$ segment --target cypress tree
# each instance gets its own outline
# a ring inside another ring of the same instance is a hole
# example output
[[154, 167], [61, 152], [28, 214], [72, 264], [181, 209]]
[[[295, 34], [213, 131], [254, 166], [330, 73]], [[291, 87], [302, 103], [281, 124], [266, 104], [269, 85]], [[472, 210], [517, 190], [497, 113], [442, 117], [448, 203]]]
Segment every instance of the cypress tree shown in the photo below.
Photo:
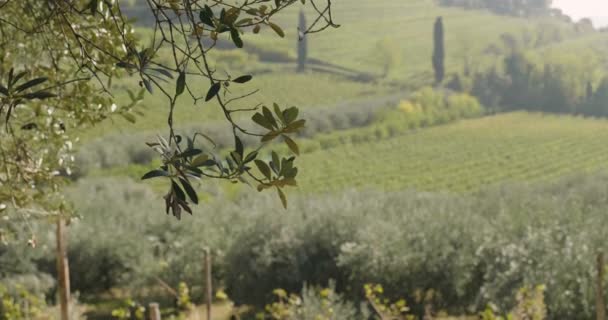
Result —
[[589, 81], [587, 82], [586, 91], [586, 100], [589, 101], [593, 98], [593, 96], [594, 92], [592, 83]]
[[298, 54], [298, 62], [297, 71], [302, 72], [305, 70], [307, 57], [307, 38], [304, 33], [307, 27], [306, 23], [306, 19], [303, 11], [301, 11], [299, 17], [299, 25], [298, 30], [299, 28]]
[[442, 17], [438, 17], [435, 22], [434, 27], [434, 31], [433, 35], [434, 41], [434, 48], [433, 52], [432, 61], [435, 77], [436, 84], [440, 84], [443, 80], [445, 75], [445, 70], [444, 61], [445, 57], [444, 44], [444, 29], [442, 19]]

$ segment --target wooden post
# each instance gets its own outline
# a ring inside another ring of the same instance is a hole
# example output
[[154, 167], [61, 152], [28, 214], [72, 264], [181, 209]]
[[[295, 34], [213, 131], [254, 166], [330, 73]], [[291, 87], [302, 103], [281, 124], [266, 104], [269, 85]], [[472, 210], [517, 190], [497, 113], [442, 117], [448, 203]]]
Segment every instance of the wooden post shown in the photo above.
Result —
[[60, 320], [69, 320], [70, 285], [69, 272], [69, 267], [67, 253], [66, 225], [62, 217], [57, 220], [56, 235], [56, 253], [58, 281], [58, 290], [60, 306]]
[[205, 248], [204, 251], [205, 278], [205, 282], [206, 294], [205, 293], [206, 301], [206, 319], [211, 320], [212, 314], [212, 279], [211, 254], [209, 248]]
[[604, 291], [603, 285], [604, 281], [604, 271], [605, 267], [604, 260], [604, 254], [600, 251], [597, 257], [597, 272], [596, 295], [596, 320], [606, 320], [606, 309]]
[[161, 315], [159, 305], [158, 303], [150, 303], [149, 306], [149, 320], [161, 320]]

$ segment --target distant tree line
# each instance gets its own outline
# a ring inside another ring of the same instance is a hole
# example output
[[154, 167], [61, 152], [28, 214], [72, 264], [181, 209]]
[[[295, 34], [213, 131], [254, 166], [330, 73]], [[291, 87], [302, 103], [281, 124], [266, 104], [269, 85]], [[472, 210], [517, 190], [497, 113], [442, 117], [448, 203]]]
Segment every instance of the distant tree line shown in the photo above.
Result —
[[[471, 94], [477, 97], [485, 106], [501, 111], [524, 110], [558, 113], [579, 114], [589, 116], [608, 116], [608, 76], [595, 85], [592, 79], [585, 79], [585, 73], [574, 66], [566, 64], [536, 64], [522, 52], [514, 52], [504, 57], [501, 68], [495, 67], [483, 72], [479, 72], [474, 75], [472, 81]], [[462, 88], [460, 77], [454, 76], [448, 86], [454, 89]]]
[[468, 9], [481, 9], [488, 10], [494, 13], [503, 15], [522, 16], [541, 15], [550, 13], [552, 0], [498, 0], [439, 0], [437, 1], [440, 5], [447, 6], [462, 7]]

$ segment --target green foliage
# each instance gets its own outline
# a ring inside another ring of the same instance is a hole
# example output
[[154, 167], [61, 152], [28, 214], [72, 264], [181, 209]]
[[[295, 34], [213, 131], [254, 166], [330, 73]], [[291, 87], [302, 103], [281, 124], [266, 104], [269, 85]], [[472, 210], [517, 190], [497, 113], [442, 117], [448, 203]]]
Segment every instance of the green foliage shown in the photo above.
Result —
[[288, 294], [284, 289], [276, 289], [272, 291], [276, 301], [265, 306], [264, 311], [257, 314], [256, 319], [262, 320], [266, 319], [279, 320], [342, 320], [363, 319], [353, 304], [345, 301], [341, 295], [335, 291], [335, 283], [330, 280], [328, 288], [320, 288], [304, 285], [300, 295], [292, 294]]
[[182, 281], [182, 282], [179, 283], [178, 288], [177, 306], [180, 312], [186, 312], [191, 311], [194, 307], [193, 303], [191, 301], [190, 292], [188, 287], [186, 283]]
[[383, 297], [384, 291], [382, 285], [376, 284], [365, 284], [364, 289], [365, 297], [376, 314], [382, 319], [407, 320], [413, 320], [417, 318], [412, 315], [408, 314], [410, 310], [405, 299], [400, 299], [392, 303], [390, 300]]
[[120, 320], [144, 320], [146, 311], [145, 307], [132, 300], [128, 299], [122, 303], [124, 306], [112, 310], [111, 314], [113, 319]]
[[481, 320], [543, 320], [547, 318], [547, 312], [544, 300], [545, 285], [540, 285], [533, 288], [527, 286], [520, 289], [517, 293], [516, 298], [517, 304], [513, 310], [505, 317], [495, 315], [495, 312], [491, 306], [488, 306], [480, 315]]
[[5, 286], [0, 285], [0, 320], [18, 320], [35, 318], [42, 315], [46, 305], [44, 300], [21, 287], [17, 287], [14, 292], [10, 292]]
[[[81, 201], [77, 209], [82, 215], [82, 221], [74, 221], [70, 227], [71, 257], [81, 257], [73, 264], [73, 288], [85, 293], [92, 292], [102, 277], [94, 279], [96, 265], [109, 263], [103, 260], [114, 259], [114, 286], [129, 288], [134, 296], [141, 296], [148, 285], [155, 285], [157, 276], [176, 289], [180, 282], [200, 283], [202, 246], [212, 247], [214, 283], [225, 288], [233, 301], [263, 306], [272, 299], [272, 290], [283, 287], [289, 292], [299, 292], [304, 284], [327, 286], [329, 279], [336, 279], [336, 290], [350, 299], [364, 299], [361, 288], [367, 283], [382, 283], [386, 298], [394, 301], [404, 297], [414, 311], [417, 303], [416, 292], [432, 288], [437, 294], [432, 306], [458, 314], [465, 313], [470, 305], [475, 311], [493, 301], [504, 314], [516, 305], [515, 292], [528, 283], [546, 283], [546, 304], [550, 318], [587, 319], [594, 313], [595, 250], [603, 244], [606, 225], [604, 207], [608, 205], [605, 189], [608, 179], [605, 173], [574, 177], [542, 185], [506, 184], [468, 195], [447, 194], [406, 191], [352, 191], [324, 196], [295, 196], [287, 213], [277, 214], [283, 210], [270, 194], [259, 196], [253, 189], [229, 201], [217, 190], [209, 189], [201, 194], [210, 194], [210, 201], [196, 208], [196, 215], [187, 225], [150, 212], [154, 207], [155, 194], [144, 186], [123, 180], [109, 179], [82, 181], [70, 193]], [[193, 302], [202, 297], [202, 286], [192, 286], [190, 292]], [[104, 257], [95, 246], [118, 254]], [[88, 272], [92, 275], [86, 284], [80, 274]]]

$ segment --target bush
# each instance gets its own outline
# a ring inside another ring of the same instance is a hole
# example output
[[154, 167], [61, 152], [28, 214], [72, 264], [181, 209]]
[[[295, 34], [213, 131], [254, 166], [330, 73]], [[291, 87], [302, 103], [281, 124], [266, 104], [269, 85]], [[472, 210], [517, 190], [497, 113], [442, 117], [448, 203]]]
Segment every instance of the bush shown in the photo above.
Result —
[[459, 119], [470, 118], [482, 115], [484, 110], [476, 98], [464, 93], [454, 93], [439, 91], [428, 87], [415, 92], [410, 99], [401, 101], [398, 105], [396, 109], [390, 109], [378, 114], [377, 122], [384, 123], [389, 125], [399, 124], [403, 129], [401, 131], [445, 123]]
[[[259, 194], [254, 190], [229, 198], [211, 184], [201, 193], [213, 195], [195, 209], [194, 215], [180, 222], [166, 216], [158, 206], [158, 196], [146, 186], [123, 179], [97, 179], [80, 181], [70, 193], [83, 220], [70, 224], [70, 254], [74, 288], [86, 294], [112, 286], [128, 287], [140, 294], [157, 284], [154, 278], [159, 277], [176, 289], [180, 281], [193, 284], [201, 283], [202, 247], [209, 246], [213, 252], [214, 281], [221, 287], [225, 287], [236, 303], [262, 306], [271, 300], [274, 288], [283, 288], [291, 292], [300, 292], [303, 284], [327, 286], [330, 279], [335, 279], [337, 292], [354, 301], [363, 299], [361, 287], [368, 282], [382, 284], [388, 299], [405, 298], [409, 302], [416, 302], [416, 293], [430, 289], [437, 293], [433, 306], [459, 314], [480, 310], [489, 303], [495, 303], [501, 314], [511, 311], [518, 302], [513, 298], [519, 288], [534, 284], [546, 284], [545, 300], [549, 319], [589, 319], [594, 314], [595, 254], [604, 244], [608, 228], [605, 211], [608, 206], [608, 173], [567, 178], [544, 184], [506, 184], [468, 195], [414, 192], [347, 191], [333, 196], [290, 196], [290, 208], [286, 213], [273, 195]], [[0, 263], [2, 275], [10, 275], [20, 270]], [[202, 296], [202, 287], [192, 286], [191, 291], [193, 302]], [[39, 257], [31, 256], [28, 264], [34, 273]], [[49, 242], [40, 237], [40, 247]]]

